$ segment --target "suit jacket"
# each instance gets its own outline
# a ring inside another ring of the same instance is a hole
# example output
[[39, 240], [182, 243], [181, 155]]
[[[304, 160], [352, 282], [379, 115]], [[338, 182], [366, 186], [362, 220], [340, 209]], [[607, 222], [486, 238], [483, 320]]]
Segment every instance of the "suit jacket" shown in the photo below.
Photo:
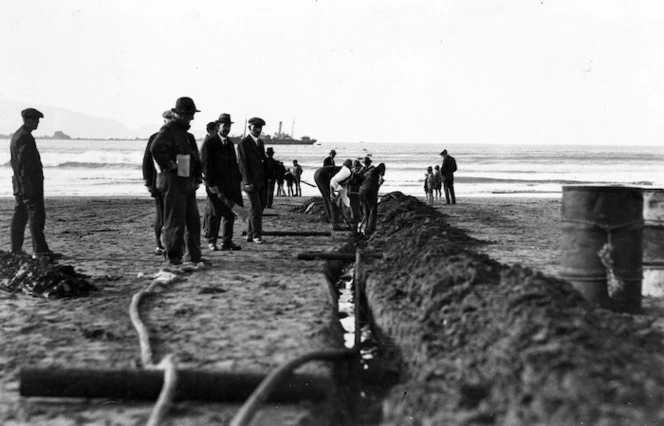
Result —
[[228, 138], [225, 144], [217, 133], [216, 135], [206, 138], [202, 146], [201, 153], [202, 169], [206, 186], [211, 187], [215, 186], [228, 198], [235, 203], [241, 206], [243, 206], [241, 190], [241, 186], [242, 176], [238, 167], [236, 151], [233, 142]]
[[43, 168], [39, 152], [38, 152], [35, 139], [25, 127], [21, 126], [14, 134], [11, 139], [10, 146], [10, 161], [14, 175], [12, 180], [14, 195], [22, 194], [24, 198], [29, 198], [38, 189], [43, 188]]
[[150, 150], [151, 144], [159, 133], [155, 133], [151, 135], [146, 146], [143, 159], [142, 168], [143, 178], [145, 182], [147, 187], [152, 191], [156, 189], [156, 183], [157, 171], [154, 165], [152, 154]]
[[324, 161], [323, 165], [324, 167], [329, 166], [335, 166], [334, 159], [330, 156], [328, 156]]
[[238, 145], [237, 152], [239, 170], [242, 175], [242, 182], [245, 186], [252, 184], [255, 190], [259, 190], [266, 186], [266, 177], [265, 164], [266, 156], [263, 142], [259, 138], [259, 143], [254, 142], [251, 136], [249, 135], [242, 139]]

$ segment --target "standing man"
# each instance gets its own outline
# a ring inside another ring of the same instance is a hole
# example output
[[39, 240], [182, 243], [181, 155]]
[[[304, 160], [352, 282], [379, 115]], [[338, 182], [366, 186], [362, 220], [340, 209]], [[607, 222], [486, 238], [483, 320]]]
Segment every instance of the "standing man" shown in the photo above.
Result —
[[301, 176], [303, 172], [302, 167], [298, 164], [298, 160], [296, 159], [292, 161], [293, 165], [293, 174], [295, 178], [295, 196], [302, 196], [301, 187]]
[[234, 251], [241, 250], [240, 246], [234, 244], [232, 240], [235, 215], [228, 201], [241, 206], [243, 205], [241, 190], [241, 175], [238, 167], [235, 147], [228, 137], [232, 123], [230, 114], [222, 113], [217, 121], [218, 126], [218, 133], [204, 141], [201, 151], [201, 157], [207, 195], [207, 201], [204, 224], [204, 235], [208, 243], [208, 248], [213, 251], [219, 250], [217, 242], [220, 226], [222, 231], [222, 251]]
[[200, 157], [194, 136], [187, 132], [197, 110], [193, 100], [188, 97], [182, 97], [176, 100], [176, 106], [172, 110], [173, 118], [161, 128], [151, 145], [152, 155], [160, 170], [157, 186], [162, 194], [164, 202], [164, 223], [163, 236], [166, 255], [171, 264], [177, 265], [181, 264], [185, 249], [185, 229], [186, 231], [186, 247], [188, 251], [188, 261], [195, 263], [201, 262], [200, 235], [200, 218], [196, 198], [196, 191], [202, 181]]
[[275, 184], [277, 176], [277, 170], [278, 162], [273, 157], [274, 155], [274, 151], [272, 147], [268, 147], [266, 151], [267, 158], [265, 160], [265, 169], [267, 182], [266, 187], [266, 200], [265, 204], [267, 208], [272, 208], [273, 204], [274, 192]]
[[11, 139], [10, 146], [10, 161], [14, 174], [12, 180], [15, 199], [15, 207], [11, 222], [10, 236], [12, 253], [23, 253], [22, 248], [24, 240], [25, 228], [28, 222], [32, 239], [33, 253], [33, 258], [44, 258], [53, 261], [54, 254], [49, 248], [44, 235], [45, 219], [44, 193], [43, 184], [44, 177], [40, 155], [37, 149], [35, 140], [31, 133], [38, 128], [39, 122], [44, 116], [41, 112], [33, 108], [28, 108], [21, 112], [24, 124], [15, 132]]
[[[155, 205], [156, 211], [154, 223], [154, 231], [157, 247], [154, 251], [156, 255], [163, 255], [165, 251], [162, 240], [163, 214], [163, 198], [161, 193], [157, 188], [157, 179], [158, 173], [150, 149], [152, 143], [158, 134], [158, 132], [150, 136], [145, 150], [142, 167], [143, 176], [145, 184], [150, 194], [155, 200]], [[172, 114], [171, 110], [167, 110], [162, 115], [165, 124], [169, 122], [172, 118]]]
[[324, 161], [323, 165], [324, 167], [329, 166], [335, 166], [335, 164], [334, 159], [336, 155], [336, 151], [333, 149], [332, 149], [329, 154], [329, 155]]
[[265, 164], [266, 156], [263, 141], [259, 138], [262, 131], [262, 127], [266, 124], [264, 120], [257, 117], [252, 117], [248, 122], [249, 134], [239, 142], [237, 152], [239, 169], [242, 175], [243, 189], [247, 194], [250, 203], [247, 234], [247, 242], [254, 242], [258, 244], [262, 244], [262, 214], [265, 207], [266, 199], [266, 177]]
[[457, 170], [456, 162], [454, 158], [448, 154], [445, 148], [440, 154], [443, 158], [441, 173], [443, 177], [443, 187], [445, 194], [446, 200], [446, 204], [456, 204], [455, 194], [454, 187], [454, 174]]

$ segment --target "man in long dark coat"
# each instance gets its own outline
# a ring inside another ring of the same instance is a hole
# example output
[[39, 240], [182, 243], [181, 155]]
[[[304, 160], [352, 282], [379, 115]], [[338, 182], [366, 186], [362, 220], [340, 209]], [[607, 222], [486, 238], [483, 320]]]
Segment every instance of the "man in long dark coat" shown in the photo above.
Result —
[[44, 193], [43, 182], [44, 178], [42, 162], [32, 132], [38, 128], [39, 120], [45, 116], [39, 111], [33, 108], [28, 108], [21, 112], [24, 124], [12, 135], [10, 146], [10, 163], [14, 174], [12, 180], [15, 199], [15, 207], [11, 222], [10, 236], [11, 240], [11, 252], [16, 253], [21, 253], [24, 240], [25, 228], [28, 222], [32, 239], [33, 257], [52, 260], [54, 255], [49, 248], [44, 235], [45, 219]]
[[243, 190], [246, 192], [249, 202], [249, 214], [247, 232], [247, 242], [254, 242], [258, 244], [262, 244], [262, 216], [266, 201], [266, 193], [267, 183], [265, 167], [266, 154], [264, 145], [260, 137], [265, 121], [259, 117], [254, 117], [248, 120], [249, 134], [239, 142], [237, 150], [238, 164], [242, 177]]
[[220, 228], [222, 240], [221, 251], [235, 251], [242, 248], [232, 242], [235, 215], [229, 202], [242, 206], [241, 182], [242, 178], [238, 166], [234, 144], [228, 137], [232, 123], [230, 114], [222, 113], [217, 121], [219, 126], [218, 133], [206, 139], [201, 149], [201, 157], [205, 184], [208, 198], [206, 207], [204, 225], [204, 235], [208, 243], [208, 248], [214, 251], [218, 250], [217, 241]]
[[454, 187], [454, 174], [457, 170], [457, 166], [456, 161], [451, 155], [450, 156], [445, 148], [440, 154], [443, 158], [442, 165], [440, 170], [443, 178], [443, 187], [446, 199], [446, 204], [456, 204], [455, 192]]
[[185, 249], [185, 229], [186, 231], [186, 247], [188, 251], [188, 260], [197, 263], [201, 261], [200, 236], [200, 218], [196, 198], [196, 191], [202, 181], [200, 157], [194, 136], [187, 132], [197, 110], [193, 100], [183, 96], [176, 101], [176, 106], [172, 109], [173, 119], [162, 127], [151, 146], [152, 155], [160, 170], [157, 186], [163, 195], [164, 203], [164, 220], [163, 237], [166, 254], [171, 264], [181, 264]]

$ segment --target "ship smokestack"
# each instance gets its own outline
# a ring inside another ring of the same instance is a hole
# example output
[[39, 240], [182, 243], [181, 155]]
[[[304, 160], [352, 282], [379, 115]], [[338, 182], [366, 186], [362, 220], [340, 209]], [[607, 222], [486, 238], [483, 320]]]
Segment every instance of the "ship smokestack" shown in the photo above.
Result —
[[280, 120], [279, 124], [278, 133], [280, 137], [282, 133], [282, 123]]

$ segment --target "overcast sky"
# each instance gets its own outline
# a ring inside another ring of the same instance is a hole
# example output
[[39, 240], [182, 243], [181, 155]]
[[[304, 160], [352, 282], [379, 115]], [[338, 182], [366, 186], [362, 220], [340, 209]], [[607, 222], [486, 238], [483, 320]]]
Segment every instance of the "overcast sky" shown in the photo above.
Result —
[[171, 107], [178, 96], [191, 96], [201, 111], [193, 122], [197, 131], [223, 111], [231, 114], [236, 124], [232, 132], [239, 134], [245, 117], [260, 116], [268, 122], [267, 132], [275, 132], [280, 119], [289, 133], [294, 119], [296, 136], [308, 135], [326, 141], [492, 143], [659, 144], [664, 136], [664, 3], [660, 0], [518, 0], [388, 1], [332, 0], [198, 1], [0, 0], [0, 98], [67, 108], [91, 115], [113, 117], [131, 127], [160, 122], [160, 112]]

